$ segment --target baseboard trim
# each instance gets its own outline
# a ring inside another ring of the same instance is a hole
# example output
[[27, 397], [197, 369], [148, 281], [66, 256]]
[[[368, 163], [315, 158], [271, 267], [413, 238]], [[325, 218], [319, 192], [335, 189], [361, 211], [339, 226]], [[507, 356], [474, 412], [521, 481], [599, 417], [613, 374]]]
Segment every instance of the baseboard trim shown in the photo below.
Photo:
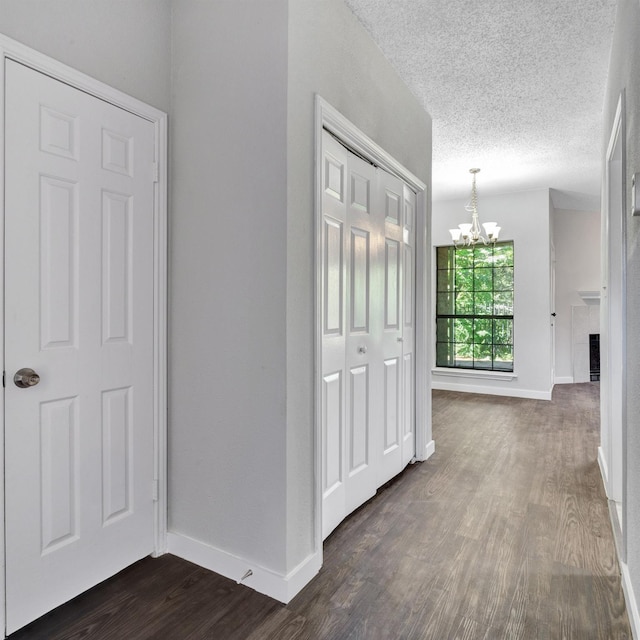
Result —
[[426, 460], [430, 458], [435, 452], [435, 444], [434, 439], [430, 440], [425, 449], [425, 455], [424, 460]]
[[432, 381], [432, 389], [489, 395], [516, 397], [528, 399], [551, 400], [552, 394], [552, 390], [546, 391], [541, 391], [522, 389], [518, 389], [480, 385], [470, 385], [433, 380]]
[[[322, 562], [320, 553], [314, 553], [309, 556], [290, 572], [284, 575], [265, 568], [245, 559], [233, 555], [182, 534], [169, 532], [167, 537], [169, 554], [170, 553], [235, 581], [286, 604], [319, 572]], [[246, 579], [242, 580], [248, 571], [253, 572]]]
[[597, 459], [600, 470], [601, 475], [603, 482], [605, 493], [609, 499], [609, 488], [608, 472], [608, 468], [605, 455], [603, 450], [601, 446], [598, 447]]
[[417, 451], [416, 454], [415, 461], [423, 462], [429, 459], [435, 452], [435, 444], [434, 440], [430, 440], [422, 451]]
[[[636, 639], [640, 638], [640, 614], [629, 571], [628, 566], [623, 560], [620, 545], [622, 541], [622, 536], [620, 528], [620, 524], [617, 513], [615, 503], [609, 499], [608, 504], [609, 512], [612, 528], [612, 532], [614, 536], [615, 548], [621, 574], [621, 582], [625, 599], [625, 603], [632, 633], [632, 639]], [[602, 447], [598, 447], [598, 454], [597, 459], [605, 490], [607, 493], [608, 481], [608, 470], [605, 456]]]
[[557, 384], [573, 384], [574, 382], [574, 377], [572, 376], [563, 376], [561, 377], [555, 377], [554, 379], [554, 383]]
[[620, 562], [622, 586], [625, 598], [625, 602], [632, 632], [632, 638], [639, 638], [640, 624], [640, 615], [627, 564]]

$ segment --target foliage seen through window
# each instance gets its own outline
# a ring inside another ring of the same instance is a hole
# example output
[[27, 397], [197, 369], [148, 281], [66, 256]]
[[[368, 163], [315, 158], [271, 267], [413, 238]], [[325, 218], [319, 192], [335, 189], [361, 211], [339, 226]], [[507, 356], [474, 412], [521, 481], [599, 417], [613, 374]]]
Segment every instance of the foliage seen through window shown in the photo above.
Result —
[[513, 242], [502, 242], [493, 245], [456, 248], [451, 246], [437, 247], [437, 300], [436, 321], [437, 325], [436, 366], [445, 367], [505, 371], [513, 371]]

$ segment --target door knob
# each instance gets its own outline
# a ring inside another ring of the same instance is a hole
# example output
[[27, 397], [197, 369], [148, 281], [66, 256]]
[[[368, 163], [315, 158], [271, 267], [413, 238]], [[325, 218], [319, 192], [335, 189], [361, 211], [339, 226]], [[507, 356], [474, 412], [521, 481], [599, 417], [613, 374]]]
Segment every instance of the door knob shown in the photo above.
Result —
[[358, 352], [362, 354], [365, 354], [367, 351], [367, 347], [365, 346], [361, 346], [358, 348]]
[[14, 382], [17, 387], [22, 388], [28, 388], [36, 385], [40, 382], [40, 377], [33, 369], [29, 368], [23, 368], [18, 370], [14, 376]]

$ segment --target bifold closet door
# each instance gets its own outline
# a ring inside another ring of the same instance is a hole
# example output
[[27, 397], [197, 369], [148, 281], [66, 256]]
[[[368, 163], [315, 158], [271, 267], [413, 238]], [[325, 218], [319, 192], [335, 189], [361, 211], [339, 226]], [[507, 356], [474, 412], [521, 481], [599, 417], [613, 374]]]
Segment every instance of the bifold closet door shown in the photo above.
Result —
[[380, 444], [377, 483], [379, 487], [396, 475], [411, 461], [415, 454], [415, 380], [414, 335], [415, 311], [414, 307], [415, 265], [415, 224], [416, 194], [398, 178], [378, 169], [378, 202], [384, 213], [382, 245], [379, 261], [379, 269], [383, 276], [383, 283], [375, 295], [381, 299], [383, 323], [380, 338], [383, 363], [381, 431], [382, 437]]
[[374, 390], [379, 386], [380, 368], [379, 346], [376, 336], [380, 330], [372, 292], [377, 286], [375, 269], [379, 224], [372, 211], [372, 199], [375, 194], [376, 171], [374, 167], [351, 154], [325, 132], [324, 137], [323, 181], [322, 278], [322, 313], [323, 351], [322, 356], [323, 536], [327, 536], [344, 517], [376, 493], [375, 439], [374, 420], [379, 411]]
[[384, 216], [382, 240], [382, 249], [379, 263], [383, 276], [383, 285], [376, 293], [376, 297], [381, 301], [383, 324], [380, 339], [383, 366], [382, 405], [382, 445], [379, 450], [380, 460], [378, 467], [378, 487], [402, 471], [402, 459], [403, 359], [402, 341], [403, 319], [403, 228], [402, 223], [404, 202], [403, 183], [395, 177], [379, 170], [379, 201], [382, 205]]
[[414, 454], [414, 391], [406, 387], [413, 384], [413, 320], [404, 310], [408, 302], [412, 317], [414, 273], [404, 276], [405, 269], [414, 269], [412, 236], [416, 196], [398, 179], [349, 152], [328, 133], [323, 133], [322, 202], [322, 441], [323, 533], [325, 537], [350, 513], [375, 494], [377, 488], [401, 471]]
[[403, 185], [403, 249], [403, 278], [402, 293], [403, 297], [402, 344], [402, 367], [403, 383], [401, 400], [403, 404], [402, 413], [401, 443], [402, 449], [402, 469], [415, 457], [416, 450], [415, 415], [416, 398], [415, 365], [415, 323], [416, 241], [416, 219], [417, 199], [416, 195], [407, 185]]

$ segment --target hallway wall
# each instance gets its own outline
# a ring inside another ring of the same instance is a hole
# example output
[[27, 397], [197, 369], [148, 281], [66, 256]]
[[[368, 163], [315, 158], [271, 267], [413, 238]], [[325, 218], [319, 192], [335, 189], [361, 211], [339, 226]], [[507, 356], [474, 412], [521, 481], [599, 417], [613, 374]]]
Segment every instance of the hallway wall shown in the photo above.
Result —
[[286, 142], [287, 0], [255, 2], [180, 0], [173, 3], [173, 43], [171, 144], [172, 176], [171, 271], [169, 411], [169, 530], [265, 570], [281, 573], [285, 564], [285, 410]]
[[168, 0], [32, 0], [0, 0], [0, 33], [16, 40], [166, 112], [170, 106], [171, 28], [171, 8]]
[[640, 617], [638, 613], [638, 598], [640, 594], [640, 482], [640, 218], [631, 216], [631, 176], [640, 171], [640, 76], [637, 71], [640, 66], [640, 3], [636, 0], [618, 0], [617, 17], [609, 69], [609, 76], [604, 105], [603, 132], [603, 151], [607, 147], [621, 90], [626, 92], [626, 174], [627, 238], [627, 316], [627, 437], [626, 456], [627, 478], [626, 484], [627, 498], [626, 516], [628, 537], [626, 566], [623, 566], [623, 580], [627, 590], [629, 614], [637, 636], [640, 631]]

